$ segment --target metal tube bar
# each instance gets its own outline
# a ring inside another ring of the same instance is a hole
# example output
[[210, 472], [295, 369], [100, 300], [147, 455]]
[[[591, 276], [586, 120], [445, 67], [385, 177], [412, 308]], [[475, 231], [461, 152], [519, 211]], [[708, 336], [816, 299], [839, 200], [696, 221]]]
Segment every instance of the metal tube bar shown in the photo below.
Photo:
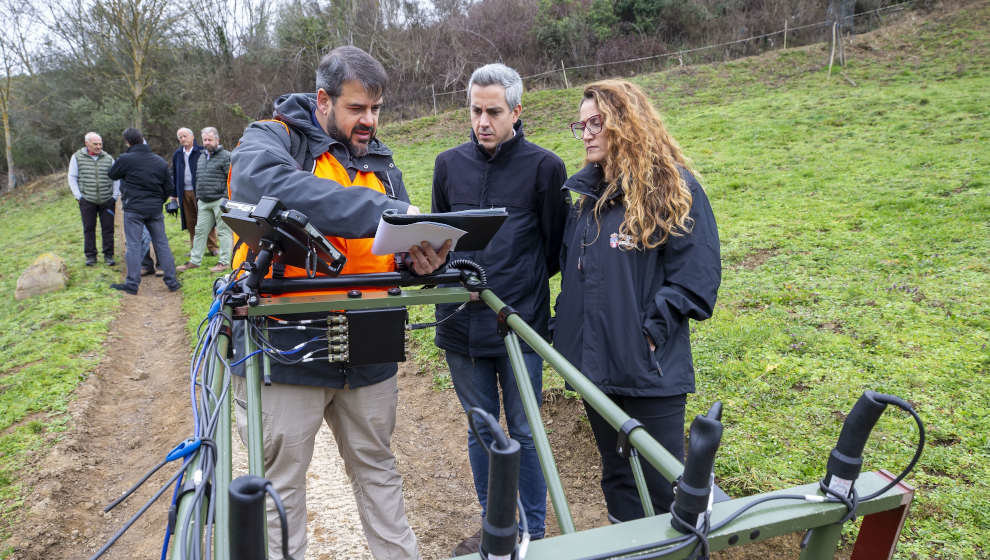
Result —
[[[213, 391], [218, 395], [223, 395], [218, 404], [219, 422], [215, 437], [218, 454], [216, 469], [214, 474], [215, 502], [214, 548], [216, 560], [230, 560], [230, 544], [228, 527], [230, 522], [230, 503], [228, 491], [232, 475], [231, 418], [230, 372], [220, 357], [226, 357], [230, 343], [228, 336], [220, 334], [216, 348], [218, 355], [214, 360], [215, 367]], [[230, 316], [231, 309], [229, 305], [223, 310], [226, 317]], [[222, 375], [215, 375], [218, 370]]]
[[266, 279], [261, 282], [259, 292], [266, 294], [280, 294], [300, 291], [373, 287], [436, 285], [441, 284], [460, 283], [460, 270], [453, 270], [427, 276], [417, 276], [407, 273], [396, 272], [343, 275], [335, 277], [300, 278], [280, 279]]
[[[263, 429], [261, 407], [261, 381], [258, 369], [258, 360], [254, 357], [246, 359], [245, 367], [247, 422], [248, 439], [247, 444], [248, 452], [249, 474], [261, 477], [265, 477], [264, 468], [263, 445]], [[249, 356], [257, 349], [248, 329], [245, 325], [245, 356]]]
[[[507, 319], [508, 324], [516, 334], [547, 361], [584, 399], [593, 408], [615, 429], [619, 430], [630, 417], [559, 353], [539, 334], [517, 315], [510, 315]], [[636, 447], [644, 458], [667, 480], [673, 482], [683, 473], [683, 465], [643, 429], [632, 430], [629, 437], [630, 443]], [[481, 299], [498, 313], [505, 305], [491, 290], [485, 289], [480, 294]]]
[[540, 414], [538, 404], [524, 359], [518, 338], [511, 330], [504, 339], [513, 371], [533, 440], [541, 466], [548, 491], [557, 518], [561, 533], [565, 534], [574, 532], [575, 528], [563, 488], [559, 473]]
[[[837, 503], [813, 503], [795, 500], [781, 500], [761, 504], [742, 515], [725, 527], [708, 536], [712, 552], [718, 551], [816, 527], [822, 530], [827, 526], [836, 524], [846, 513], [846, 507]], [[613, 553], [627, 547], [645, 544], [683, 536], [670, 525], [671, 514], [661, 514], [654, 516], [547, 538], [530, 542], [527, 560], [574, 560], [600, 554]], [[818, 495], [818, 482], [713, 504], [712, 524], [717, 524], [744, 505], [771, 495], [784, 494]], [[863, 516], [900, 507], [906, 501], [910, 501], [910, 493], [898, 486], [878, 497], [858, 504], [858, 512]], [[860, 493], [866, 495], [879, 489], [890, 480], [872, 472], [861, 474], [855, 485]], [[686, 559], [691, 552], [690, 547], [662, 558], [666, 560]], [[460, 560], [475, 560], [478, 554], [459, 556]]]
[[442, 303], [459, 303], [469, 300], [469, 292], [462, 287], [437, 287], [439, 288], [403, 290], [400, 295], [392, 295], [382, 291], [364, 291], [359, 298], [353, 298], [344, 293], [334, 294], [291, 296], [283, 296], [275, 298], [260, 298], [260, 305], [235, 308], [235, 317], [290, 314], [361, 309], [376, 309], [416, 305], [428, 305]]
[[649, 493], [641, 463], [639, 460], [638, 453], [634, 447], [630, 454], [629, 460], [634, 479], [644, 512], [645, 517], [650, 517], [655, 515], [651, 497]]

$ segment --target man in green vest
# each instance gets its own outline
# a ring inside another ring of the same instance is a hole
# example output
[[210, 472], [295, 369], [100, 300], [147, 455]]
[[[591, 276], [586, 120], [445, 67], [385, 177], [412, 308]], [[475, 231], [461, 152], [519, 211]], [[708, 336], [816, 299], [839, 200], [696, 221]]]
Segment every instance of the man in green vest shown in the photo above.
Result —
[[97, 263], [97, 252], [95, 240], [95, 230], [97, 217], [100, 223], [104, 262], [109, 266], [114, 266], [114, 213], [119, 193], [119, 182], [109, 179], [108, 172], [114, 162], [113, 158], [102, 150], [102, 137], [94, 132], [88, 132], [84, 138], [84, 147], [74, 153], [69, 162], [68, 181], [71, 192], [78, 202], [83, 223], [85, 263], [88, 267]]
[[232, 246], [232, 231], [220, 217], [223, 212], [221, 208], [222, 200], [227, 197], [227, 178], [230, 168], [230, 153], [221, 145], [217, 128], [207, 127], [200, 132], [204, 149], [197, 162], [195, 191], [197, 199], [197, 218], [193, 245], [189, 261], [177, 268], [179, 272], [200, 267], [207, 246], [208, 234], [215, 228], [220, 247], [218, 255], [218, 264], [210, 268], [211, 272], [219, 273], [230, 269]]

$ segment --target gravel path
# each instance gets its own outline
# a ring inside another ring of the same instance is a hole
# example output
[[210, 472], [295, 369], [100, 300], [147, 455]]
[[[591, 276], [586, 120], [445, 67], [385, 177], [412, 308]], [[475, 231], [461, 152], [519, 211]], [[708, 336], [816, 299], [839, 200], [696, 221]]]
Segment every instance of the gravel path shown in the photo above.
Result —
[[[373, 560], [365, 540], [351, 487], [331, 432], [324, 423], [317, 435], [313, 459], [307, 476], [308, 530], [309, 543], [306, 556], [306, 560]], [[248, 472], [246, 447], [241, 443], [235, 432], [233, 454], [233, 474], [235, 478]]]

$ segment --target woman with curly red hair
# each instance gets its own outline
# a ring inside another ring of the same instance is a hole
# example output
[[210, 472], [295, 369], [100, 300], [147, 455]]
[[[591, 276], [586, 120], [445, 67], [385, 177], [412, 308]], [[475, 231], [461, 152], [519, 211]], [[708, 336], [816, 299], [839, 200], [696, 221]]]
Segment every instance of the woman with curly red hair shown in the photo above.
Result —
[[[681, 149], [640, 87], [622, 80], [605, 80], [586, 86], [580, 107], [580, 120], [569, 125], [573, 134], [585, 144], [586, 166], [567, 180], [564, 187], [579, 197], [567, 221], [561, 261], [562, 283], [556, 309], [554, 346], [627, 413], [634, 418], [677, 459], [683, 461], [686, 394], [694, 391], [694, 373], [690, 347], [688, 319], [703, 320], [712, 315], [721, 276], [718, 233], [711, 206]], [[617, 432], [585, 402], [602, 461], [602, 487], [612, 521], [628, 521], [645, 515], [628, 460], [616, 453]], [[654, 468], [644, 463], [645, 475], [655, 511], [667, 512], [673, 499], [672, 486]]]

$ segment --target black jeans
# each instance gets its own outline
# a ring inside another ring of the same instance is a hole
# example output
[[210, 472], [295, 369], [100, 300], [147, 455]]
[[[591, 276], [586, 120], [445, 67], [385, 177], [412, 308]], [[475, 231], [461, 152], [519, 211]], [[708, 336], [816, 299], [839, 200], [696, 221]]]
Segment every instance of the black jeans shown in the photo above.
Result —
[[[628, 521], [645, 517], [629, 461], [617, 453], [617, 432], [585, 401], [585, 407], [596, 441], [602, 461], [602, 475], [601, 484], [610, 516], [620, 521]], [[617, 395], [608, 395], [622, 410], [642, 423], [647, 432], [677, 459], [684, 462], [684, 425], [686, 394], [667, 397], [629, 397]], [[669, 511], [673, 498], [673, 485], [640, 456], [641, 463], [655, 512], [659, 514]]]
[[96, 260], [97, 254], [95, 239], [96, 222], [99, 217], [103, 255], [105, 259], [112, 259], [114, 255], [114, 211], [116, 202], [113, 198], [101, 204], [95, 204], [81, 197], [78, 202], [82, 219], [84, 238], [84, 254], [88, 260]]

